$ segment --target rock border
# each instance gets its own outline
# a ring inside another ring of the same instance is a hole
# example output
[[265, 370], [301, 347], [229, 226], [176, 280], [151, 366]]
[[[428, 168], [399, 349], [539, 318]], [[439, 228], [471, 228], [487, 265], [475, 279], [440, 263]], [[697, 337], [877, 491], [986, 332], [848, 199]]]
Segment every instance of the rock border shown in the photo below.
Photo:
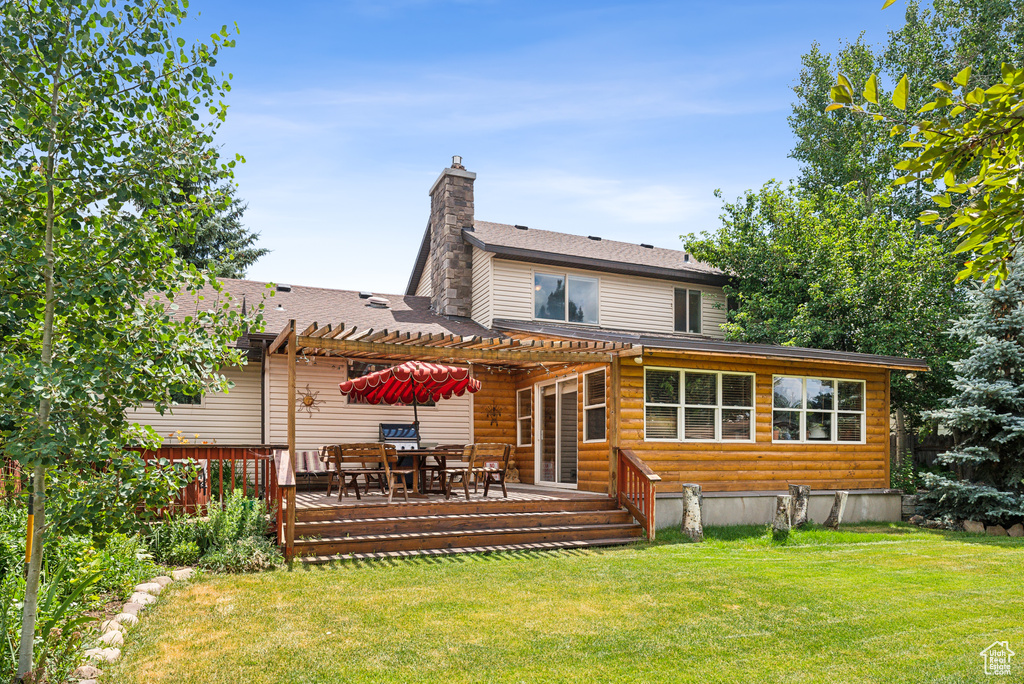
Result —
[[129, 600], [122, 605], [118, 614], [100, 624], [100, 635], [96, 640], [96, 646], [84, 651], [85, 661], [72, 674], [71, 681], [76, 681], [80, 684], [98, 684], [98, 680], [104, 673], [97, 665], [104, 663], [114, 663], [119, 659], [129, 628], [139, 623], [139, 615], [148, 606], [155, 604], [164, 588], [173, 583], [187, 581], [194, 577], [195, 568], [185, 567], [172, 570], [169, 576], [165, 575], [157, 576], [146, 582], [136, 585]]

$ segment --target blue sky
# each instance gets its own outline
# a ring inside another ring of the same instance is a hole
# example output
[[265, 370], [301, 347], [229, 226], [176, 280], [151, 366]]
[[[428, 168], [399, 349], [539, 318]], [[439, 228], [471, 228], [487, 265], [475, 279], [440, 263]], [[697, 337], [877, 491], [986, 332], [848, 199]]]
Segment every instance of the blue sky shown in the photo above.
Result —
[[476, 217], [481, 219], [679, 248], [679, 234], [716, 229], [721, 203], [712, 193], [720, 187], [728, 200], [769, 180], [794, 178], [798, 168], [787, 156], [793, 141], [786, 120], [801, 56], [816, 39], [829, 51], [863, 31], [870, 42], [881, 42], [888, 30], [903, 23], [899, 5], [882, 13], [880, 0], [784, 2], [541, 2], [486, 0], [385, 0], [381, 2], [291, 2], [193, 0], [190, 28], [207, 34], [225, 23], [239, 25], [238, 47], [225, 53], [219, 66], [234, 74], [228, 120], [218, 141], [227, 153], [242, 153], [248, 161], [236, 174], [240, 196], [249, 202], [245, 222], [273, 252], [250, 270], [249, 278], [388, 293], [403, 292], [428, 217], [428, 187], [456, 153], [476, 173]]

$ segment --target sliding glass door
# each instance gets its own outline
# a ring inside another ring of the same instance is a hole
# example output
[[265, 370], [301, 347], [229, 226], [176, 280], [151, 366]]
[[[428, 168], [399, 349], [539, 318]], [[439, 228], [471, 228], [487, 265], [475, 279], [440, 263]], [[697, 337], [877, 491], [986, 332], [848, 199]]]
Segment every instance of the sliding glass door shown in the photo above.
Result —
[[538, 414], [536, 422], [539, 434], [537, 451], [539, 483], [576, 486], [578, 474], [578, 385], [576, 377], [543, 385], [538, 388], [539, 399], [535, 404]]

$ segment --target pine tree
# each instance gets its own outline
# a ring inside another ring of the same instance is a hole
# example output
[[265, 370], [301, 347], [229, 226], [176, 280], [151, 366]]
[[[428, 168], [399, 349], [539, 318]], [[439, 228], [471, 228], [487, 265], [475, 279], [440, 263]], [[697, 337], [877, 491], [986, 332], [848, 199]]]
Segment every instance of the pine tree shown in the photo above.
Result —
[[948, 516], [958, 519], [973, 519], [991, 523], [1017, 523], [1024, 515], [1024, 258], [1018, 257], [1009, 276], [997, 291], [990, 283], [980, 286], [970, 294], [972, 313], [955, 324], [950, 333], [976, 345], [968, 357], [953, 364], [956, 375], [954, 386], [959, 393], [946, 400], [945, 407], [928, 415], [953, 433], [955, 440], [954, 448], [938, 457], [937, 462], [951, 469], [946, 473], [924, 473], [921, 480], [928, 491], [918, 501], [930, 517]]
[[188, 184], [187, 193], [194, 194], [208, 192], [217, 197], [218, 210], [198, 221], [194, 232], [175, 240], [173, 246], [177, 254], [185, 261], [208, 271], [216, 277], [233, 278], [244, 278], [248, 268], [271, 250], [255, 246], [261, 234], [249, 231], [242, 223], [242, 217], [247, 207], [235, 194], [235, 185], [229, 182], [212, 188], [209, 180], [194, 184]]

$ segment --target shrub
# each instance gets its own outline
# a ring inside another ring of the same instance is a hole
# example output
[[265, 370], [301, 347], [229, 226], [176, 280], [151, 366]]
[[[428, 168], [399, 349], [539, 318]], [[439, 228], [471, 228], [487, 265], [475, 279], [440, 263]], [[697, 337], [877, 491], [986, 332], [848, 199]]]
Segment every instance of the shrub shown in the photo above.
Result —
[[201, 567], [222, 572], [249, 572], [265, 570], [281, 563], [282, 557], [274, 544], [267, 539], [267, 510], [263, 501], [243, 496], [239, 489], [227, 496], [223, 506], [212, 505], [206, 518], [184, 515], [175, 516], [153, 526], [150, 533], [151, 546], [159, 562], [175, 565], [190, 565], [198, 563]]
[[262, 571], [272, 569], [283, 563], [283, 558], [277, 546], [265, 537], [247, 537], [230, 542], [222, 548], [215, 549], [203, 556], [199, 563], [201, 567], [217, 572], [237, 573]]

